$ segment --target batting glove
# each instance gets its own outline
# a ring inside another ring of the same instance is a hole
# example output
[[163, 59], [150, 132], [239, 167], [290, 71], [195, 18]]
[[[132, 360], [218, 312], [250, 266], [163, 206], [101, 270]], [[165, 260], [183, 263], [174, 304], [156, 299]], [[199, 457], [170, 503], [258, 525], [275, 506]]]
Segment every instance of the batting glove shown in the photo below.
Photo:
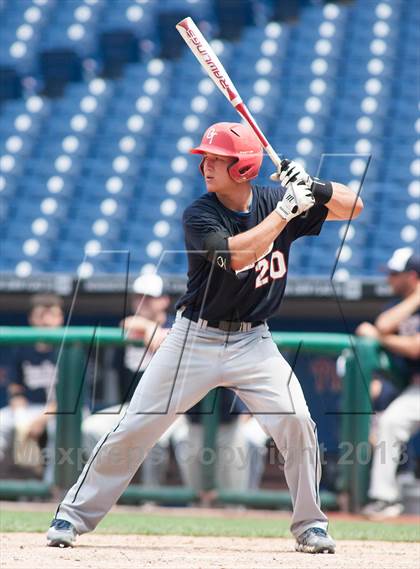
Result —
[[294, 161], [291, 161], [287, 159], [283, 159], [281, 162], [281, 166], [279, 170], [271, 175], [270, 178], [272, 180], [280, 183], [287, 188], [289, 183], [298, 182], [296, 181], [303, 182], [307, 187], [312, 188], [313, 180], [305, 170], [302, 165]]
[[312, 207], [315, 203], [315, 199], [310, 188], [301, 181], [297, 182], [289, 182], [285, 193], [281, 201], [278, 202], [275, 210], [281, 217], [287, 221], [289, 221]]

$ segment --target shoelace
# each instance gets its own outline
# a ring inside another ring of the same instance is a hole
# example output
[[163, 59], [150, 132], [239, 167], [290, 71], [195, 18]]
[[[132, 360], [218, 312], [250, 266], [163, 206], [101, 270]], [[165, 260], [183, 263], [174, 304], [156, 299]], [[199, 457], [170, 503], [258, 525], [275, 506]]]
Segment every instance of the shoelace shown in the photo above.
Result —
[[71, 526], [70, 522], [69, 522], [65, 520], [55, 519], [57, 520], [54, 520], [52, 525], [57, 529], [69, 529]]
[[318, 535], [324, 537], [328, 536], [327, 535], [325, 530], [321, 528], [317, 527], [312, 527], [314, 528], [309, 528], [307, 531], [307, 536], [304, 537], [309, 537], [310, 534], [313, 534]]

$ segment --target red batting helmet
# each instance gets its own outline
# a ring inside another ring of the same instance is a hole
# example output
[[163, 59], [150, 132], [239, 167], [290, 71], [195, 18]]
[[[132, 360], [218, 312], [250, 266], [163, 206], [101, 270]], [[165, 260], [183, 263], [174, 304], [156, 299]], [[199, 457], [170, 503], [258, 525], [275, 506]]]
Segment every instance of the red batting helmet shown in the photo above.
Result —
[[[262, 147], [257, 137], [250, 128], [240, 123], [219, 122], [210, 126], [206, 131], [199, 146], [189, 151], [194, 154], [203, 154], [208, 153], [235, 158], [235, 160], [228, 170], [230, 177], [237, 182], [245, 182], [257, 177], [263, 158]], [[199, 167], [203, 174], [203, 159]]]

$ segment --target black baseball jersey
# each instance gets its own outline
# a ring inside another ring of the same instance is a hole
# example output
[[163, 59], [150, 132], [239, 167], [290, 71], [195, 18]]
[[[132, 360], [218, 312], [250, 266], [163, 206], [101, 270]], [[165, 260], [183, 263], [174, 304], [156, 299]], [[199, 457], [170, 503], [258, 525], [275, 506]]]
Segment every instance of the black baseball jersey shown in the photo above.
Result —
[[[9, 383], [14, 383], [20, 385], [22, 389], [22, 394], [27, 398], [30, 403], [43, 404], [47, 402], [48, 396], [55, 398], [56, 369], [56, 365], [58, 350], [53, 347], [49, 347], [44, 351], [40, 351], [36, 346], [19, 346], [12, 352], [9, 379]], [[54, 385], [54, 393], [49, 392]]]
[[216, 234], [228, 237], [248, 230], [262, 222], [275, 208], [285, 191], [282, 187], [265, 187], [253, 186], [250, 212], [236, 212], [225, 207], [214, 193], [207, 193], [192, 203], [184, 212], [183, 221], [189, 268], [187, 290], [177, 303], [177, 309], [186, 306], [185, 315], [198, 315], [204, 319], [214, 321], [240, 321], [253, 322], [269, 318], [278, 308], [282, 300], [286, 285], [288, 260], [291, 243], [300, 236], [309, 235], [318, 235], [329, 211], [324, 205], [315, 205], [307, 212], [291, 220], [276, 239], [266, 254], [253, 264], [239, 271], [235, 271], [229, 268], [229, 254], [216, 254], [209, 258], [209, 236]]

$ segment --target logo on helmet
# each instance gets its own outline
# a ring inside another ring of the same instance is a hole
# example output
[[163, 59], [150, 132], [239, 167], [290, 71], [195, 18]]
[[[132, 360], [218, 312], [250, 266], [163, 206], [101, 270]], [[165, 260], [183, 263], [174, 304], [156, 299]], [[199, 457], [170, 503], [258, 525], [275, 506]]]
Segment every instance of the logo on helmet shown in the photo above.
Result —
[[212, 144], [214, 137], [218, 134], [216, 130], [214, 128], [210, 128], [207, 132], [206, 135], [206, 139], [210, 140], [209, 141], [209, 144]]

